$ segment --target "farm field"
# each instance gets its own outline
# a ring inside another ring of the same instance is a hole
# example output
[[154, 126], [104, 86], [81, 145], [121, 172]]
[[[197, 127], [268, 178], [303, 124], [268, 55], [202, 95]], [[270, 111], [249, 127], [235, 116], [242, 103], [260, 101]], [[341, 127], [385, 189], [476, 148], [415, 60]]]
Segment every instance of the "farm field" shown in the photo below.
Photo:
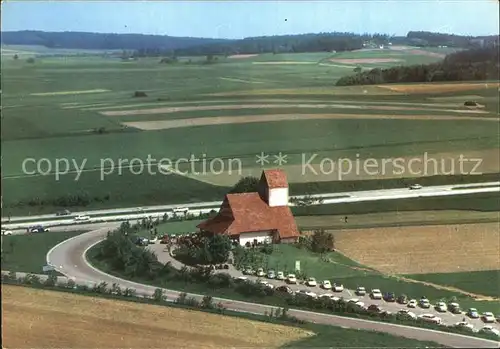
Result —
[[[47, 205], [53, 211], [63, 195], [82, 195], [90, 197], [94, 207], [115, 207], [125, 204], [138, 205], [195, 200], [217, 196], [235, 183], [242, 175], [257, 174], [263, 169], [256, 162], [256, 155], [263, 151], [272, 157], [266, 167], [276, 167], [273, 156], [281, 153], [287, 156], [284, 167], [292, 184], [401, 177], [389, 166], [375, 175], [353, 171], [339, 178], [339, 170], [321, 175], [302, 173], [303, 158], [318, 154], [311, 164], [317, 169], [322, 158], [374, 159], [401, 158], [406, 162], [413, 158], [432, 157], [440, 161], [459, 157], [482, 158], [481, 173], [500, 173], [497, 132], [498, 107], [495, 101], [499, 83], [435, 84], [418, 84], [395, 86], [368, 86], [334, 87], [336, 79], [351, 73], [356, 65], [344, 60], [378, 59], [380, 63], [369, 63], [370, 67], [434, 62], [443, 58], [439, 55], [410, 49], [361, 51], [345, 53], [283, 54], [220, 58], [216, 64], [201, 64], [200, 58], [182, 58], [179, 64], [160, 64], [158, 59], [148, 58], [125, 62], [109, 57], [38, 57], [32, 65], [23, 60], [2, 59], [2, 85], [3, 111], [2, 128], [4, 208], [21, 211], [36, 211]], [[165, 158], [172, 162], [192, 156], [208, 160], [208, 171], [201, 171], [203, 163], [179, 165], [175, 175], [160, 161]], [[447, 162], [445, 168], [419, 169], [417, 176], [458, 173], [457, 165], [451, 170]], [[55, 159], [68, 159], [68, 173], [55, 178]], [[485, 108], [467, 109], [462, 103], [472, 95]], [[151, 164], [157, 175], [151, 174], [136, 164]], [[35, 162], [23, 163], [27, 159], [49, 159], [38, 168]], [[229, 160], [237, 160], [241, 165], [229, 173]], [[135, 91], [144, 91], [147, 97], [133, 97]], [[76, 181], [77, 168], [85, 169]], [[137, 159], [135, 167], [130, 165], [131, 159]], [[135, 189], [126, 194], [124, 187]], [[28, 174], [34, 171], [48, 175]], [[415, 176], [405, 171], [404, 177]], [[104, 170], [110, 173], [101, 179]], [[221, 159], [225, 167], [218, 168]]]
[[70, 232], [55, 232], [43, 233], [20, 235], [2, 236], [2, 270], [42, 274], [42, 266], [46, 265], [46, 256], [50, 249], [59, 243], [72, 237], [84, 233], [83, 231], [72, 231]]
[[468, 272], [442, 273], [416, 274], [404, 275], [407, 277], [415, 280], [459, 288], [460, 289], [474, 293], [479, 293], [498, 298], [500, 298], [500, 269], [495, 270], [491, 270]]

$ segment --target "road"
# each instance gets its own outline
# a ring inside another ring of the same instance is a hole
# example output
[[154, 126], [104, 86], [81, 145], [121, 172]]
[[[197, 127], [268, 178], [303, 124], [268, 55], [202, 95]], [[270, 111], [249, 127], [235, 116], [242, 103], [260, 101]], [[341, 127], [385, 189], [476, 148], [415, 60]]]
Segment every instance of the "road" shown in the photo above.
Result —
[[[107, 232], [114, 225], [110, 225], [84, 234], [73, 237], [57, 245], [47, 253], [47, 263], [52, 265], [61, 273], [78, 283], [91, 286], [100, 282], [106, 282], [110, 285], [116, 283], [122, 287], [134, 288], [138, 293], [152, 295], [156, 287], [136, 283], [112, 276], [96, 269], [89, 264], [85, 257], [86, 251], [105, 237]], [[449, 347], [467, 347], [496, 348], [500, 347], [498, 342], [466, 336], [418, 328], [351, 318], [292, 309], [289, 314], [311, 322], [342, 326], [357, 329], [374, 330], [414, 339], [433, 341]], [[213, 298], [217, 302], [222, 302], [228, 309], [252, 313], [261, 314], [275, 307], [271, 306], [219, 298]], [[164, 289], [166, 296], [171, 300], [177, 298], [179, 292], [172, 290]], [[189, 294], [200, 299], [202, 295]]]
[[[222, 202], [204, 202], [188, 204], [170, 205], [127, 208], [121, 208], [80, 212], [76, 212], [68, 216], [55, 216], [54, 214], [31, 216], [15, 217], [11, 217], [10, 220], [3, 218], [2, 225], [4, 229], [13, 229], [26, 228], [33, 225], [42, 224], [46, 226], [67, 225], [75, 224], [74, 217], [79, 214], [90, 215], [90, 222], [102, 222], [131, 220], [144, 218], [149, 216], [160, 217], [165, 214], [172, 215], [171, 210], [176, 207], [181, 206], [190, 208], [190, 212], [194, 214], [210, 212], [212, 210], [218, 210]], [[479, 183], [456, 185], [430, 186], [417, 190], [411, 190], [404, 188], [362, 191], [317, 194], [315, 197], [324, 199], [320, 202], [314, 203], [312, 205], [369, 201], [389, 200], [394, 199], [441, 196], [460, 195], [477, 193], [500, 192], [500, 182], [489, 182], [485, 183]], [[305, 196], [296, 196], [296, 198], [302, 198]]]

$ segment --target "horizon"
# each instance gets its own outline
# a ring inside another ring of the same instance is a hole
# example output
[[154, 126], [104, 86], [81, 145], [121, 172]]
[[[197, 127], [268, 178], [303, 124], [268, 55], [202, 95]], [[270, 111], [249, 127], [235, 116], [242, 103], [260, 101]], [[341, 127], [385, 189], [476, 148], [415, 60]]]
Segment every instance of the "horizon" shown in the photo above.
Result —
[[[310, 2], [294, 1], [273, 2], [269, 1], [179, 2], [126, 2], [122, 1], [108, 2], [71, 2], [67, 1], [53, 2], [12, 1], [2, 4], [2, 32], [23, 31], [67, 32], [79, 32], [105, 34], [133, 34], [238, 40], [251, 37], [292, 35], [343, 32], [359, 34], [385, 34], [391, 36], [406, 36], [409, 31], [420, 31], [467, 36], [485, 36], [498, 35], [499, 25], [497, 14], [499, 9], [498, 1], [482, 0], [467, 3], [456, 1], [422, 1], [410, 4], [405, 1], [379, 1], [367, 3], [356, 1], [314, 1]], [[258, 16], [249, 16], [248, 13], [258, 13]], [[340, 19], [331, 21], [336, 15]], [[478, 23], [479, 16], [484, 19]], [[412, 16], [405, 17], [411, 11]], [[401, 17], [400, 21], [392, 20]]]

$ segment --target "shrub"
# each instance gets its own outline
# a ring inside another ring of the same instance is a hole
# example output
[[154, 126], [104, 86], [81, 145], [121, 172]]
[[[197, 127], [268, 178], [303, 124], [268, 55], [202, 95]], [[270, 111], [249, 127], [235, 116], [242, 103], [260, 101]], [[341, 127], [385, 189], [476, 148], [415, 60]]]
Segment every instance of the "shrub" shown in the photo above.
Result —
[[146, 92], [142, 91], [135, 91], [133, 96], [136, 97], [147, 97], [147, 96]]
[[201, 303], [201, 307], [208, 309], [213, 309], [214, 307], [213, 300], [212, 296], [207, 295], [205, 296], [204, 296]]
[[122, 291], [121, 289], [117, 283], [113, 283], [112, 286], [111, 290], [111, 294], [118, 295], [122, 295]]
[[57, 276], [53, 274], [49, 274], [47, 278], [44, 283], [45, 286], [51, 287], [55, 287], [57, 282]]
[[181, 292], [175, 301], [175, 303], [180, 304], [184, 304], [186, 303], [187, 295], [185, 292]]
[[162, 289], [158, 288], [156, 288], [153, 295], [153, 300], [157, 302], [160, 302], [165, 300], [164, 297], [164, 291]]
[[464, 104], [464, 106], [477, 106], [478, 104], [477, 102], [468, 100], [469, 101], [465, 101]]
[[74, 282], [72, 279], [68, 279], [66, 286], [66, 288], [72, 289], [76, 288], [75, 280]]
[[30, 64], [34, 64], [35, 63], [35, 59], [32, 57], [29, 58], [25, 61]]
[[95, 284], [92, 290], [92, 291], [96, 293], [100, 293], [102, 294], [107, 293], [107, 288], [108, 284], [106, 282], [102, 282], [98, 284]]

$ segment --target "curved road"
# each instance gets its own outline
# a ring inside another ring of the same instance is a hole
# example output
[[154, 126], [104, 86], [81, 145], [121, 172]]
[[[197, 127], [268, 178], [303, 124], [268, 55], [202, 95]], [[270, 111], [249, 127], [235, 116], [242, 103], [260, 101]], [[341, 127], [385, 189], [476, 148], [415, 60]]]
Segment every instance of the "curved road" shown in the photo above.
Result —
[[[50, 250], [47, 255], [47, 262], [52, 265], [60, 272], [80, 284], [87, 284], [91, 285], [101, 282], [106, 282], [110, 285], [116, 283], [123, 288], [135, 288], [138, 294], [152, 295], [157, 287], [135, 283], [107, 274], [92, 267], [85, 258], [85, 254], [88, 249], [106, 237], [107, 232], [117, 225], [110, 226], [79, 235], [62, 242]], [[340, 326], [357, 329], [373, 330], [414, 339], [432, 341], [451, 347], [500, 348], [499, 342], [466, 336], [419, 328], [378, 322], [299, 310], [290, 310], [289, 314], [311, 322]], [[227, 309], [263, 315], [265, 311], [276, 308], [272, 306], [218, 298], [213, 298], [217, 302], [222, 302]], [[167, 299], [175, 299], [181, 293], [177, 291], [164, 289]], [[201, 295], [189, 294], [200, 299]]]

